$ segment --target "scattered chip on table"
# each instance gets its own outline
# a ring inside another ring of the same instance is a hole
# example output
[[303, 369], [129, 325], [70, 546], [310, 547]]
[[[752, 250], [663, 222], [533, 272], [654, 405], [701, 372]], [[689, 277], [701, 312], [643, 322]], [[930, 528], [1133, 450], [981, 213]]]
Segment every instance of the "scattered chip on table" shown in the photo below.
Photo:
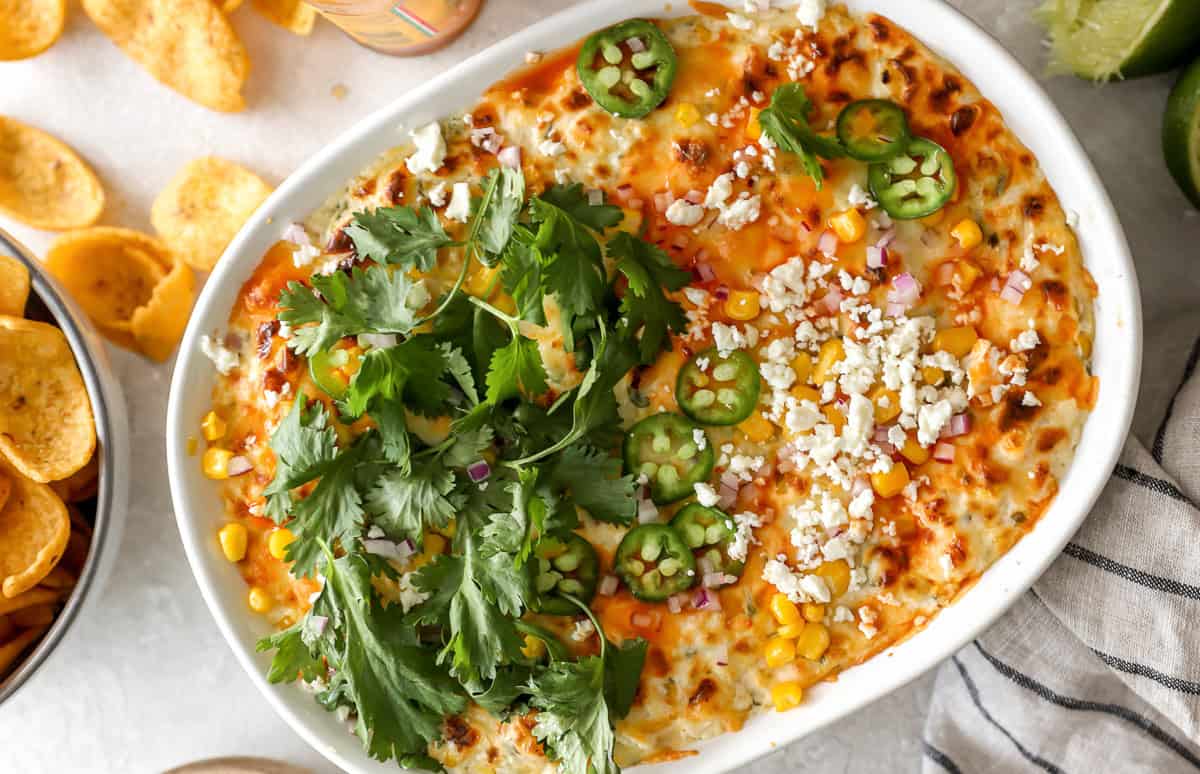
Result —
[[66, 0], [0, 0], [0, 60], [9, 61], [30, 58], [46, 50], [58, 40], [64, 27], [66, 15]]
[[68, 146], [48, 133], [5, 116], [0, 116], [0, 212], [32, 227], [51, 230], [66, 230], [89, 226], [98, 219], [104, 207], [105, 195], [101, 184], [89, 165]]
[[317, 14], [313, 8], [300, 0], [252, 0], [252, 4], [256, 11], [272, 22], [284, 28], [297, 35], [306, 36], [310, 34], [313, 28]]

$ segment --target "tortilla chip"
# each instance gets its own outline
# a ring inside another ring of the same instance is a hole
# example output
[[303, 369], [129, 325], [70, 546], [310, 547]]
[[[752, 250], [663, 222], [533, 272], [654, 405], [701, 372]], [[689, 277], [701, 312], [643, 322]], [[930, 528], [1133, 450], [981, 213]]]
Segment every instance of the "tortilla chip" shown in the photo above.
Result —
[[219, 6], [223, 14], [230, 14], [237, 10], [242, 5], [244, 0], [220, 0]]
[[0, 594], [10, 599], [36, 586], [57, 564], [67, 545], [71, 529], [66, 507], [48, 486], [30, 480], [18, 475], [15, 479], [15, 489], [4, 509], [0, 513]]
[[47, 269], [62, 284], [107, 336], [116, 331], [131, 335], [131, 320], [135, 310], [149, 302], [156, 287], [176, 263], [168, 249], [157, 239], [130, 229], [107, 227], [96, 227], [63, 235], [52, 244], [44, 259]]
[[[77, 576], [68, 568], [64, 566], [66, 559], [66, 552], [63, 559], [39, 584], [39, 588], [59, 591], [73, 588], [77, 581]], [[32, 590], [25, 593], [32, 593]]]
[[13, 486], [11, 479], [3, 474], [0, 474], [0, 509], [2, 511], [11, 493]]
[[0, 596], [0, 615], [7, 615], [35, 605], [53, 603], [59, 599], [61, 593], [57, 590], [39, 587], [33, 588], [10, 599]]
[[15, 627], [6, 615], [0, 614], [0, 646], [6, 642], [12, 637], [15, 632]]
[[311, 34], [317, 13], [313, 8], [300, 0], [252, 0], [252, 5], [259, 13], [270, 21], [298, 35], [305, 36]]
[[20, 317], [24, 315], [25, 308], [30, 291], [30, 276], [24, 265], [15, 258], [0, 253], [0, 314]]
[[81, 573], [86, 562], [90, 549], [90, 533], [84, 533], [77, 529], [72, 529], [64, 554], [59, 567], [64, 567], [77, 576]]
[[47, 133], [4, 116], [0, 116], [0, 211], [30, 226], [52, 230], [65, 230], [89, 226], [98, 219], [104, 207], [105, 197], [103, 189], [94, 172], [71, 148]]
[[41, 627], [48, 627], [54, 620], [57, 605], [47, 603], [36, 605], [32, 605], [11, 614], [10, 620], [18, 627], [27, 629]]
[[272, 189], [255, 174], [235, 163], [217, 157], [205, 157], [189, 162], [156, 198], [151, 208], [151, 221], [159, 235], [178, 256], [198, 270], [209, 271], [215, 266], [225, 248], [250, 216], [270, 194]]
[[[27, 477], [41, 483], [65, 479], [86, 465], [96, 449], [96, 432], [89, 398], [73, 354], [63, 333], [52, 325], [0, 315], [0, 458], [5, 458], [21, 475], [14, 476], [14, 490], [7, 507], [12, 508], [13, 500], [22, 494], [22, 478]], [[48, 489], [55, 502], [62, 501]]]
[[48, 627], [44, 626], [37, 628], [24, 630], [14, 638], [0, 647], [0, 674], [4, 673], [22, 654], [27, 648], [38, 640]]
[[65, 0], [0, 0], [0, 60], [11, 61], [32, 57], [47, 49], [60, 37], [65, 23], [66, 11]]
[[159, 81], [198, 103], [214, 110], [228, 112], [241, 110], [246, 106], [241, 91], [249, 73], [250, 64], [246, 49], [218, 6], [210, 0], [82, 0], [83, 8], [93, 21], [111, 40]]
[[135, 349], [151, 359], [162, 362], [168, 359], [178, 344], [185, 330], [194, 298], [194, 279], [192, 269], [180, 261], [155, 289], [149, 302], [135, 311], [132, 319], [131, 328], [135, 343]]
[[67, 478], [58, 481], [50, 482], [50, 486], [65, 503], [73, 503], [91, 499], [95, 497], [98, 491], [99, 457], [98, 453], [93, 453], [92, 457], [85, 466]]

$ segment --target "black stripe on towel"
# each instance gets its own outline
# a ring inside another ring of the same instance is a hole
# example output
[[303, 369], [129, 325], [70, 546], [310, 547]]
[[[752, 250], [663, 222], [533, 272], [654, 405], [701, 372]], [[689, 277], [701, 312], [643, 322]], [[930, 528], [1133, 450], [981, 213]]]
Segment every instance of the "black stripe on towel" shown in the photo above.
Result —
[[1200, 695], [1200, 683], [1190, 681], [1163, 673], [1151, 667], [1114, 656], [1092, 648], [1093, 652], [1106, 664], [1116, 670], [1150, 679], [1170, 689], [1184, 693], [1195, 695]]
[[922, 745], [924, 754], [950, 774], [962, 774], [962, 770], [943, 752], [935, 747], [927, 741], [922, 740]]
[[1194, 344], [1186, 362], [1183, 376], [1176, 390], [1173, 394], [1163, 418], [1157, 430], [1152, 446], [1151, 453], [1156, 462], [1161, 464], [1166, 431], [1179, 393], [1195, 371], [1200, 354], [1200, 337]]
[[1183, 503], [1196, 507], [1189, 497], [1173, 484], [1165, 480], [1150, 476], [1129, 466], [1117, 464], [1114, 469], [1113, 474], [1120, 478]]
[[975, 705], [985, 719], [1008, 739], [1025, 759], [1043, 770], [1052, 774], [1062, 774], [1062, 769], [1028, 750], [984, 708], [981, 702], [978, 689], [960, 660], [956, 656], [952, 656], [952, 660], [959, 672], [970, 696]]
[[1065, 546], [1064, 554], [1135, 583], [1159, 591], [1173, 594], [1200, 601], [1200, 587], [1189, 585], [1172, 579], [1150, 574], [1117, 562], [1105, 556], [1096, 553], [1072, 541]]
[[1124, 706], [1082, 700], [1056, 693], [1046, 686], [1009, 666], [984, 649], [977, 639], [973, 644], [978, 651], [996, 670], [1016, 684], [1038, 695], [1043, 699], [1066, 709], [1078, 711], [1100, 712], [1114, 716], [1142, 729], [1150, 736], [1163, 744], [1200, 770], [1200, 759], [1187, 747], [1150, 720]]

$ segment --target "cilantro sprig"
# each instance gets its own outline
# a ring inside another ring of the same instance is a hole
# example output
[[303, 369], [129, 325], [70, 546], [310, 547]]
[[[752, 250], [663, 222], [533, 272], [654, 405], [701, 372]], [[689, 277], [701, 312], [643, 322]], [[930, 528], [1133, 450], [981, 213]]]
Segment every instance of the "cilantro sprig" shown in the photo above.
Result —
[[801, 85], [796, 83], [786, 83], [779, 86], [772, 95], [769, 106], [758, 114], [758, 122], [764, 133], [781, 149], [798, 157], [807, 173], [815, 182], [818, 189], [822, 187], [824, 173], [818, 158], [838, 158], [845, 155], [845, 151], [835, 138], [820, 135], [813, 131], [808, 122], [808, 116], [813, 106]]

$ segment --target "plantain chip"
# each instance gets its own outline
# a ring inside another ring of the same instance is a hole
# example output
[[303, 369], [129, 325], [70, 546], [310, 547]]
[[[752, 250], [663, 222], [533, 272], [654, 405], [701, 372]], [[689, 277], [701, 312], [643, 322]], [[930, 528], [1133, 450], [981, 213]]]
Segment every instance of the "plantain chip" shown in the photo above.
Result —
[[0, 0], [0, 60], [10, 61], [32, 57], [49, 48], [60, 36], [64, 27], [66, 12], [66, 0]]
[[7, 615], [34, 605], [47, 604], [57, 601], [60, 596], [59, 590], [47, 588], [37, 587], [28, 590], [11, 598], [0, 596], [0, 615]]
[[250, 63], [245, 47], [217, 4], [209, 0], [82, 0], [83, 9], [93, 21], [115, 44], [159, 81], [196, 102], [217, 111], [230, 112], [242, 110], [246, 105], [241, 92], [249, 72]]
[[70, 541], [68, 541], [68, 548], [59, 564], [55, 566], [47, 576], [40, 581], [39, 588], [59, 591], [72, 588], [77, 582], [77, 577], [71, 569], [65, 566], [66, 561], [69, 550]]
[[27, 628], [48, 627], [55, 617], [56, 604], [51, 603], [44, 603], [26, 607], [11, 614], [10, 619], [14, 625], [20, 628]]
[[194, 296], [194, 279], [192, 269], [186, 264], [180, 261], [155, 288], [149, 301], [133, 313], [131, 327], [136, 349], [149, 358], [161, 362], [169, 358], [181, 339], [187, 324]]
[[94, 172], [71, 148], [47, 133], [5, 116], [0, 116], [0, 211], [30, 226], [52, 230], [65, 230], [89, 226], [99, 218], [105, 203], [104, 191]]
[[243, 4], [243, 0], [220, 0], [219, 5], [222, 12], [227, 15], [232, 13], [238, 9]]
[[[52, 325], [0, 315], [0, 454], [20, 475], [5, 474], [13, 480], [14, 489], [5, 508], [11, 509], [16, 501], [30, 497], [30, 489], [22, 484], [25, 477], [44, 483], [68, 477], [86, 465], [96, 449], [96, 435], [90, 400], [72, 352], [63, 333]], [[55, 503], [62, 504], [59, 497], [46, 488]]]
[[0, 675], [4, 674], [7, 669], [18, 659], [27, 648], [39, 639], [49, 626], [42, 626], [34, 629], [23, 630], [12, 639], [0, 646]]
[[24, 265], [15, 258], [0, 253], [0, 315], [23, 316], [30, 290], [30, 276]]
[[86, 465], [71, 475], [61, 480], [50, 482], [50, 486], [65, 503], [75, 503], [94, 498], [98, 491], [99, 453], [94, 453]]
[[14, 480], [14, 490], [0, 515], [0, 594], [11, 599], [35, 587], [54, 568], [65, 551], [71, 530], [70, 520], [65, 505], [48, 486], [6, 471]]
[[306, 36], [312, 32], [316, 17], [316, 11], [310, 6], [300, 0], [252, 0], [252, 4], [255, 10], [270, 21], [297, 35]]
[[0, 472], [0, 510], [3, 509], [12, 491], [13, 486], [12, 479]]
[[238, 164], [216, 157], [205, 157], [189, 162], [156, 198], [151, 208], [151, 221], [156, 231], [177, 255], [199, 271], [211, 271], [226, 247], [244, 223], [273, 190], [256, 175]]
[[63, 235], [54, 241], [45, 257], [46, 268], [65, 287], [106, 336], [132, 349], [131, 321], [135, 310], [149, 302], [155, 286], [165, 278], [175, 261], [168, 249], [157, 239], [133, 230], [113, 227], [96, 227]]

